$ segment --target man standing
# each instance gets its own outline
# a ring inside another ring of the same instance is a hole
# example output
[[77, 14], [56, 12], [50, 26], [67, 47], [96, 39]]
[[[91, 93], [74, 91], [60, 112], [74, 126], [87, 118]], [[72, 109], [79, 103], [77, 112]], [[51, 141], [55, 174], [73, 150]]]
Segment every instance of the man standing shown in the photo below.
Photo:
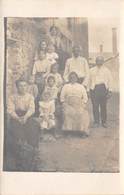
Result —
[[79, 83], [81, 83], [87, 88], [88, 88], [89, 78], [89, 67], [86, 59], [80, 55], [80, 50], [81, 50], [79, 46], [74, 46], [73, 49], [73, 54], [72, 58], [67, 59], [65, 67], [64, 75], [63, 76], [65, 81], [68, 82], [68, 78], [70, 73], [73, 72], [74, 72], [78, 75], [79, 79]]
[[100, 117], [101, 119], [102, 127], [107, 128], [107, 123], [106, 125], [107, 117], [107, 99], [111, 96], [112, 88], [112, 76], [110, 70], [106, 67], [104, 65], [104, 58], [103, 56], [99, 56], [97, 57], [96, 58], [96, 66], [90, 69], [90, 90], [91, 98], [93, 109], [94, 123], [94, 127], [98, 127], [100, 123]]

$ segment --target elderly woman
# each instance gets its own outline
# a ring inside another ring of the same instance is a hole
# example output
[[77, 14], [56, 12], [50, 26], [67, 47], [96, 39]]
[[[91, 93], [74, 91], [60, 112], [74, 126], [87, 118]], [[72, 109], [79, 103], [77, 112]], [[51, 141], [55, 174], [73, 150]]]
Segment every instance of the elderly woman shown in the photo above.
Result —
[[[6, 138], [7, 139], [6, 144], [6, 152], [11, 156], [12, 154], [14, 158], [19, 169], [23, 170], [27, 168], [29, 170], [31, 167], [31, 163], [32, 161], [30, 157], [34, 155], [37, 150], [39, 141], [39, 135], [40, 129], [39, 125], [32, 117], [35, 111], [34, 99], [33, 96], [28, 93], [27, 92], [27, 85], [26, 81], [22, 80], [17, 80], [19, 81], [16, 81], [17, 92], [18, 93], [9, 98], [7, 111], [9, 116], [9, 123], [7, 127], [7, 131]], [[22, 153], [20, 153], [20, 149], [18, 152], [19, 147], [20, 148]], [[30, 152], [31, 156], [28, 156]], [[23, 163], [22, 161], [23, 158]], [[19, 160], [20, 159], [20, 163]]]
[[61, 92], [60, 99], [63, 105], [63, 111], [64, 119], [63, 130], [70, 131], [76, 131], [83, 132], [83, 136], [84, 134], [88, 136], [89, 134], [88, 128], [89, 124], [89, 117], [87, 109], [86, 111], [86, 106], [88, 99], [86, 91], [83, 85], [79, 84], [78, 81], [78, 77], [76, 73], [75, 72], [71, 72], [69, 76], [69, 83], [64, 85]]

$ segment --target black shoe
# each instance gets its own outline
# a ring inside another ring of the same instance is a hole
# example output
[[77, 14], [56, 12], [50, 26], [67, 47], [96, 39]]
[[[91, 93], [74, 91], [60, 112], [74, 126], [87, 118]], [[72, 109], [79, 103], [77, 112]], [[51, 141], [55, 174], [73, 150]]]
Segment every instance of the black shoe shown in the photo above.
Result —
[[107, 128], [108, 128], [107, 124], [106, 123], [102, 123], [102, 127]]

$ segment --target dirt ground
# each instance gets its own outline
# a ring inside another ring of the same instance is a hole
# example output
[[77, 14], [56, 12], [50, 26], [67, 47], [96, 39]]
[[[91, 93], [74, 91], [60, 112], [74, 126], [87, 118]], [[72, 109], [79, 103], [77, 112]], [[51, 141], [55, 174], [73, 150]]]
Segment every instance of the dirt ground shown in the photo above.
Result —
[[[119, 172], [119, 96], [116, 92], [108, 102], [108, 128], [90, 128], [90, 137], [84, 138], [73, 136], [65, 136], [53, 141], [40, 142], [39, 153], [38, 170], [45, 172], [52, 172], [56, 171], [61, 172]], [[91, 103], [89, 100], [89, 112], [92, 113], [91, 108]], [[92, 118], [93, 118], [91, 113], [91, 122], [93, 121]]]

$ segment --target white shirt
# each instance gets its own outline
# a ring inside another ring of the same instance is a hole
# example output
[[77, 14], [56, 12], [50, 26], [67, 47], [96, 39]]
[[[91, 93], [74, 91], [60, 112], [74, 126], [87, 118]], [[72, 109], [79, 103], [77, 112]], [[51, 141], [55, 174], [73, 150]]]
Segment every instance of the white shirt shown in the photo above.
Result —
[[33, 70], [32, 73], [34, 76], [37, 72], [44, 73], [47, 75], [50, 71], [51, 64], [49, 60], [45, 58], [46, 59], [41, 60], [37, 60], [34, 64]]
[[78, 73], [77, 74], [79, 78], [84, 77], [85, 77], [83, 84], [86, 86], [88, 85], [89, 79], [89, 67], [86, 59], [80, 56], [76, 58], [74, 57], [67, 59], [65, 67], [64, 75], [63, 76], [65, 81], [68, 81], [69, 74], [72, 72]]
[[29, 117], [35, 112], [35, 110], [34, 97], [28, 93], [24, 94], [26, 95], [21, 95], [17, 94], [10, 97], [8, 101], [8, 112], [13, 118], [16, 114], [16, 110], [27, 111], [26, 115]]
[[90, 69], [90, 89], [92, 89], [92, 91], [95, 87], [95, 85], [101, 84], [105, 84], [106, 88], [110, 90], [111, 92], [112, 90], [112, 76], [110, 71], [106, 66], [102, 65], [101, 67], [96, 66]]
[[86, 90], [83, 85], [82, 85], [78, 83], [73, 84], [69, 83], [70, 84], [65, 84], [63, 88], [62, 89], [60, 97], [61, 102], [65, 102], [66, 100], [66, 98], [70, 97], [68, 96], [78, 97], [82, 99], [85, 104], [88, 100], [88, 99], [87, 95]]

